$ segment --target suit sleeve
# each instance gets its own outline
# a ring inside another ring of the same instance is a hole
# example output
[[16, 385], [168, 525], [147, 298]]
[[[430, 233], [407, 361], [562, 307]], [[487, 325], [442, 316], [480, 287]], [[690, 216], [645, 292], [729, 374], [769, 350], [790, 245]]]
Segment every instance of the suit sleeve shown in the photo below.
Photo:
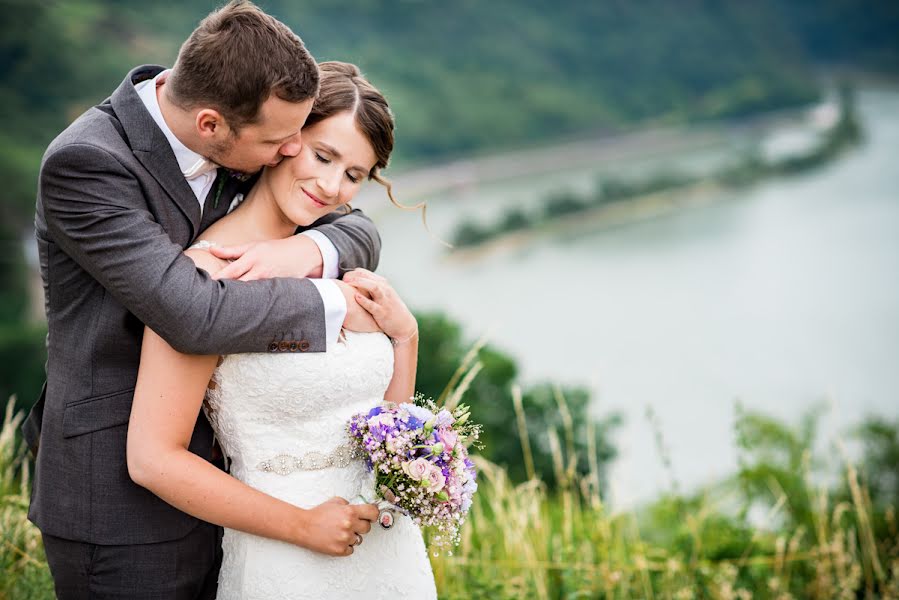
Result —
[[39, 181], [38, 215], [43, 215], [48, 236], [126, 308], [180, 352], [196, 354], [221, 354], [268, 351], [272, 343], [288, 340], [307, 340], [309, 351], [325, 351], [325, 316], [320, 294], [309, 280], [280, 278], [254, 282], [215, 281], [197, 267], [169, 237], [150, 212], [144, 193], [134, 175], [106, 150], [87, 144], [70, 144], [54, 150], [45, 157]]
[[361, 210], [355, 209], [346, 215], [336, 211], [324, 216], [307, 228], [302, 228], [297, 231], [304, 231], [315, 230], [326, 236], [337, 250], [339, 256], [338, 267], [338, 277], [342, 277], [346, 272], [356, 268], [364, 268], [374, 272], [378, 265], [381, 247], [381, 239], [374, 224]]

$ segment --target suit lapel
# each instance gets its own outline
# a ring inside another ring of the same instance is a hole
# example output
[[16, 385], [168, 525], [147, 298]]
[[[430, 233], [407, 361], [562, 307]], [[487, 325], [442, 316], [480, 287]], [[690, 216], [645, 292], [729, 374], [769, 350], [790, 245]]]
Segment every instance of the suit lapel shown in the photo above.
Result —
[[111, 105], [124, 129], [134, 154], [165, 190], [192, 225], [192, 239], [200, 231], [201, 213], [196, 197], [182, 174], [169, 142], [147, 111], [133, 85], [141, 81], [155, 77], [164, 67], [145, 65], [132, 70], [110, 98]]

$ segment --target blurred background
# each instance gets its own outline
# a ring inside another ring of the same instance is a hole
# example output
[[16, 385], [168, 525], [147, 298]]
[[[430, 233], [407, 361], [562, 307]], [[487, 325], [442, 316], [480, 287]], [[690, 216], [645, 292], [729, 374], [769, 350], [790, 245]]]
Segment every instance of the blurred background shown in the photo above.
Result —
[[[833, 446], [817, 440], [841, 438], [871, 467], [866, 482], [876, 505], [899, 498], [899, 4], [879, 0], [757, 0], [756, 2], [260, 0], [262, 7], [292, 27], [320, 61], [331, 58], [358, 63], [370, 80], [387, 94], [397, 118], [397, 149], [388, 175], [406, 205], [427, 201], [428, 233], [419, 214], [391, 207], [384, 193], [372, 183], [357, 203], [377, 222], [384, 244], [380, 269], [419, 314], [422, 329], [419, 387], [436, 398], [454, 375], [475, 340], [487, 338], [463, 371], [472, 376], [465, 400], [485, 425], [485, 456], [505, 467], [513, 482], [528, 478], [530, 465], [521, 458], [529, 451], [537, 474], [552, 489], [574, 473], [593, 474], [593, 488], [616, 510], [739, 480], [744, 516], [758, 498], [772, 489], [772, 473], [786, 478], [808, 466], [807, 452], [822, 450], [824, 473], [838, 461]], [[173, 64], [179, 45], [214, 4], [204, 0], [181, 2], [0, 0], [0, 398], [15, 394], [22, 409], [31, 406], [42, 381], [45, 330], [32, 224], [38, 166], [46, 144], [87, 107], [104, 100], [135, 64]], [[813, 527], [808, 514], [792, 504], [792, 522]], [[677, 512], [655, 511], [658, 521], [678, 522]], [[799, 496], [776, 478], [790, 503]], [[515, 386], [521, 386], [521, 409], [516, 413]], [[531, 436], [530, 449], [522, 447], [522, 432]]]
[[[482, 386], [470, 399], [483, 419], [503, 428], [511, 409], [510, 383], [519, 383], [534, 414], [556, 408], [554, 385], [578, 407], [577, 419], [597, 422], [609, 498], [623, 507], [677, 484], [688, 488], [717, 479], [737, 467], [733, 425], [738, 404], [791, 420], [819, 406], [823, 426], [833, 431], [873, 414], [895, 417], [899, 409], [899, 69], [899, 5], [881, 1], [601, 2], [268, 1], [259, 4], [296, 30], [317, 58], [355, 61], [390, 100], [398, 122], [396, 154], [390, 170], [398, 198], [409, 205], [427, 200], [430, 235], [416, 213], [398, 211], [373, 184], [358, 202], [378, 223], [385, 245], [380, 269], [421, 314], [435, 347], [450, 344], [453, 352], [422, 348], [423, 389], [436, 397], [471, 342], [487, 335]], [[201, 1], [2, 1], [0, 175], [3, 181], [0, 274], [0, 394], [16, 394], [20, 408], [30, 405], [42, 380], [44, 323], [32, 230], [36, 178], [42, 151], [57, 132], [88, 107], [106, 98], [134, 64], [173, 64], [180, 43], [214, 4]], [[514, 470], [521, 449], [513, 439], [503, 457]]]

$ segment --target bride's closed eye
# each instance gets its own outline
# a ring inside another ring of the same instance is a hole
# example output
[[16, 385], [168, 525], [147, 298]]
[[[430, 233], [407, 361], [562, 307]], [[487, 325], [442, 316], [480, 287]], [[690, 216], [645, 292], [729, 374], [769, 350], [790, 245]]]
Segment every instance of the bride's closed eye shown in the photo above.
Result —
[[[319, 152], [314, 152], [316, 159], [323, 164], [330, 164], [331, 160], [323, 156]], [[351, 173], [347, 172], [345, 175], [351, 183], [355, 184], [359, 182], [360, 178], [352, 175]]]

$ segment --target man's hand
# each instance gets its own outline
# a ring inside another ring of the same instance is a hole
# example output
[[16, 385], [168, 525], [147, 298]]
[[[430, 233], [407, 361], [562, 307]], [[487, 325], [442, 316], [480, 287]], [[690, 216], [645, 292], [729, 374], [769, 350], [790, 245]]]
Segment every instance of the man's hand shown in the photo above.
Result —
[[304, 235], [294, 235], [284, 239], [259, 242], [235, 246], [209, 248], [212, 254], [221, 259], [235, 261], [213, 275], [213, 279], [237, 279], [241, 281], [248, 281], [278, 277], [321, 277], [323, 265], [322, 255], [315, 241]]
[[368, 311], [361, 307], [357, 299], [359, 292], [357, 289], [341, 280], [334, 280], [343, 294], [346, 301], [347, 311], [343, 326], [347, 330], [358, 332], [379, 332], [381, 330], [374, 318]]

